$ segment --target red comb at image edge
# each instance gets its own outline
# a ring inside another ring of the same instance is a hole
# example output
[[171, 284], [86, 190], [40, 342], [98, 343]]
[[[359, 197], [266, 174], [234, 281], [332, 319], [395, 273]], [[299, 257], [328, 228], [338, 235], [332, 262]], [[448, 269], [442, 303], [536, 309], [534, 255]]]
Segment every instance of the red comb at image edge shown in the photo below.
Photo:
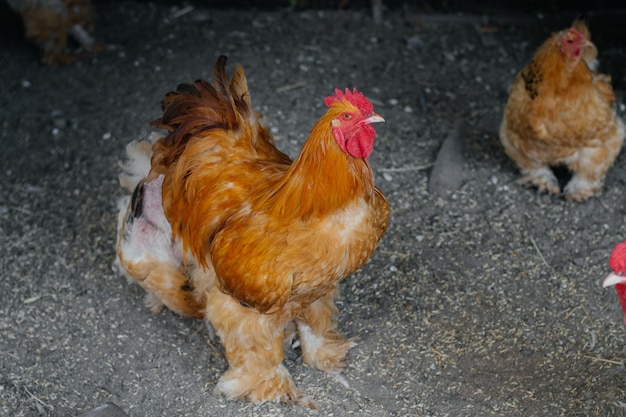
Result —
[[347, 87], [344, 94], [340, 89], [336, 88], [334, 96], [329, 96], [325, 98], [324, 102], [327, 107], [331, 107], [331, 105], [335, 102], [347, 101], [356, 107], [362, 114], [367, 115], [373, 113], [373, 106], [371, 102], [361, 93], [354, 89], [351, 92]]
[[618, 244], [614, 247], [609, 259], [609, 264], [612, 270], [612, 272], [603, 280], [603, 287], [614, 286], [621, 306], [624, 313], [624, 323], [626, 326], [626, 241]]

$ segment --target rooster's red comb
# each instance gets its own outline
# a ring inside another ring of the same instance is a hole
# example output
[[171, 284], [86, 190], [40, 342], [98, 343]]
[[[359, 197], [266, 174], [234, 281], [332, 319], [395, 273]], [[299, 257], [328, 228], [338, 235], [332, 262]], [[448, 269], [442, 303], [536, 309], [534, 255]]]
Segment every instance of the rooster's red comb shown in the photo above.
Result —
[[570, 33], [572, 33], [578, 38], [586, 39], [585, 35], [575, 28], [574, 29], [573, 27], [568, 29]]
[[369, 115], [373, 113], [373, 106], [371, 102], [361, 93], [354, 89], [351, 92], [347, 87], [344, 94], [340, 89], [335, 89], [335, 95], [326, 97], [324, 103], [327, 107], [331, 107], [333, 103], [343, 101], [347, 101], [359, 109], [360, 112], [365, 115]]
[[609, 261], [610, 266], [614, 273], [618, 274], [622, 274], [626, 273], [626, 241], [618, 243], [614, 248], [610, 256]]

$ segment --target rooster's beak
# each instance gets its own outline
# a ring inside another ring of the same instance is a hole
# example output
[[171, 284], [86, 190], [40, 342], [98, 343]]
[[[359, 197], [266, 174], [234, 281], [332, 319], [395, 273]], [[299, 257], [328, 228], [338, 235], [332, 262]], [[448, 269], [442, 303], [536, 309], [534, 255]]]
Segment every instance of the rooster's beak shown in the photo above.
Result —
[[611, 272], [604, 280], [602, 285], [603, 287], [604, 288], [618, 284], [626, 284], [626, 276], [622, 276], [612, 273]]
[[383, 122], [385, 121], [383, 117], [378, 114], [374, 113], [372, 115], [365, 119], [360, 122], [363, 124], [370, 124], [374, 123]]

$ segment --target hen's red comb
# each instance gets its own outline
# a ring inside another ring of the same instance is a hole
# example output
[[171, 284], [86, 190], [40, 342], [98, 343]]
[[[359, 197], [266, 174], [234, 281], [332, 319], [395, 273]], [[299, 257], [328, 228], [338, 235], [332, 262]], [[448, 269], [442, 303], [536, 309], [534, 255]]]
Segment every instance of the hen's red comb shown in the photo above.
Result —
[[626, 240], [616, 245], [612, 251], [609, 260], [609, 264], [611, 268], [615, 274], [622, 274], [626, 273]]
[[331, 107], [333, 103], [343, 101], [347, 101], [359, 109], [360, 112], [365, 115], [369, 115], [373, 113], [373, 106], [371, 102], [361, 93], [354, 89], [351, 92], [347, 87], [344, 94], [340, 89], [335, 89], [335, 95], [326, 97], [324, 103], [327, 107]]
[[576, 35], [577, 38], [581, 38], [586, 39], [586, 37], [578, 30], [572, 27], [573, 28], [569, 28], [569, 32], [570, 32]]

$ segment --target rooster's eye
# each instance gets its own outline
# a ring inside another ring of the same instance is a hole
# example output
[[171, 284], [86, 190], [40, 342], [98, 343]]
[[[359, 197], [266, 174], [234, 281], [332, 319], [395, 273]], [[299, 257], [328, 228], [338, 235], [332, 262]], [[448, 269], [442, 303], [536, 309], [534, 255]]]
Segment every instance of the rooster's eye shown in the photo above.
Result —
[[344, 113], [343, 116], [344, 119], [347, 120], [351, 119], [353, 117], [348, 113]]

